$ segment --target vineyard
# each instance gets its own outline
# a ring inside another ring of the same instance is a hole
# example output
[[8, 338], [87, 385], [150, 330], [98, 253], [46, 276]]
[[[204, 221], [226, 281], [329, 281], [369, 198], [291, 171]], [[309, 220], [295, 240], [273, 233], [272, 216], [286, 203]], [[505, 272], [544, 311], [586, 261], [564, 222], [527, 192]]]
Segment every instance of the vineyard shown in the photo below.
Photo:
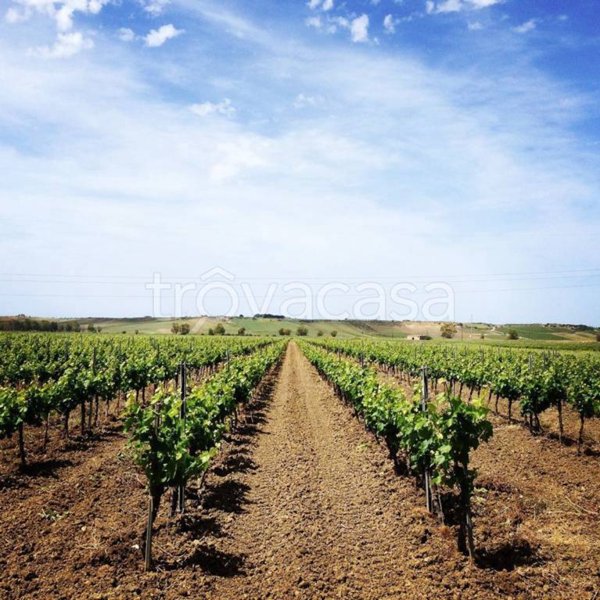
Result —
[[0, 336], [0, 596], [9, 598], [90, 597], [141, 597], [178, 598], [198, 593], [215, 598], [311, 597], [410, 598], [430, 594], [436, 597], [595, 598], [600, 585], [600, 360], [596, 353], [363, 340], [305, 339], [298, 341], [248, 337], [138, 337], [14, 333]]
[[440, 381], [444, 381], [446, 391], [461, 398], [463, 391], [468, 392], [467, 403], [485, 391], [488, 406], [495, 397], [495, 413], [501, 398], [507, 402], [507, 419], [513, 420], [515, 404], [519, 409], [519, 415], [532, 433], [543, 433], [540, 415], [551, 408], [557, 412], [559, 442], [564, 440], [563, 410], [570, 409], [577, 413], [579, 428], [577, 437], [578, 451], [582, 450], [585, 422], [600, 417], [600, 359], [596, 353], [536, 352], [529, 350], [516, 350], [447, 346], [410, 345], [385, 342], [344, 342], [328, 341], [318, 343], [325, 348], [379, 366], [397, 375], [405, 375], [406, 381], [419, 376], [425, 365], [436, 390]]

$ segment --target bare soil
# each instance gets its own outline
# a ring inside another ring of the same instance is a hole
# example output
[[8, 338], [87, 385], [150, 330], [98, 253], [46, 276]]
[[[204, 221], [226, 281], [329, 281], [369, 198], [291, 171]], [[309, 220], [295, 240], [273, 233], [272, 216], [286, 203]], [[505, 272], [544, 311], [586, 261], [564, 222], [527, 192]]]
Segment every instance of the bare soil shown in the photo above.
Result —
[[[533, 436], [521, 423], [509, 421], [507, 403], [500, 399], [500, 414], [489, 413], [494, 430], [493, 438], [473, 452], [472, 463], [478, 472], [474, 501], [475, 535], [482, 566], [511, 570], [521, 574], [537, 572], [547, 578], [540, 589], [529, 588], [528, 592], [532, 597], [595, 598], [600, 596], [600, 460], [594, 448], [597, 423], [592, 421], [586, 443], [587, 453], [578, 456], [574, 444], [560, 444], [554, 435]], [[399, 382], [384, 373], [383, 377], [401, 385], [409, 397], [414, 390], [405, 380]], [[565, 413], [565, 431], [569, 429], [576, 417], [572, 411]], [[557, 424], [549, 414], [544, 418], [548, 429]], [[463, 391], [465, 401], [469, 392]]]
[[396, 475], [386, 452], [322, 380], [292, 342], [280, 371], [268, 376], [235, 432], [228, 435], [200, 490], [189, 487], [186, 515], [169, 519], [166, 498], [159, 515], [155, 540], [156, 573], [144, 573], [139, 546], [145, 523], [147, 500], [142, 476], [133, 468], [119, 429], [83, 449], [66, 452], [69, 463], [56, 467], [50, 476], [12, 472], [0, 490], [0, 598], [178, 599], [187, 597], [229, 599], [297, 598], [594, 598], [600, 583], [598, 460], [593, 457], [574, 457], [571, 451], [547, 439], [534, 439], [519, 427], [498, 422], [494, 441], [477, 451], [475, 462], [480, 470], [476, 503], [476, 538], [481, 551], [479, 564], [472, 564], [456, 550], [455, 529], [441, 525], [424, 511], [424, 497], [411, 479]]
[[[563, 444], [572, 448], [573, 453], [577, 453], [580, 423], [579, 415], [574, 409], [567, 405], [563, 407]], [[587, 455], [600, 456], [600, 418], [585, 419], [582, 452]], [[559, 440], [559, 421], [558, 412], [554, 407], [541, 413], [540, 420], [542, 431], [539, 435], [555, 440]], [[508, 420], [509, 406], [507, 399], [500, 398], [498, 404], [498, 415]], [[518, 403], [514, 402], [512, 408], [512, 420], [518, 423], [521, 417]], [[495, 410], [496, 404], [493, 398], [490, 403], [490, 408]]]

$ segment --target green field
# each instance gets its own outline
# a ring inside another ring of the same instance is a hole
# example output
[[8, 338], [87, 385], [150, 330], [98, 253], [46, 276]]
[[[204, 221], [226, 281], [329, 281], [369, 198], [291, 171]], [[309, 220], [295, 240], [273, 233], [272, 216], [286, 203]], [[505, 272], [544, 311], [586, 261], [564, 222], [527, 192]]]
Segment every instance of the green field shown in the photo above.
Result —
[[[429, 336], [435, 340], [443, 340], [440, 336], [440, 323], [404, 321], [347, 320], [335, 321], [240, 317], [209, 317], [174, 319], [155, 319], [146, 317], [135, 319], [91, 319], [79, 320], [85, 326], [90, 323], [101, 328], [103, 333], [152, 334], [170, 334], [173, 323], [188, 323], [192, 334], [206, 335], [220, 323], [224, 326], [226, 334], [235, 335], [244, 327], [246, 335], [261, 336], [279, 336], [279, 329], [289, 329], [294, 335], [300, 325], [307, 327], [309, 337], [317, 337], [320, 331], [325, 336], [330, 336], [332, 331], [336, 331], [338, 338], [372, 337], [385, 338], [408, 339], [418, 336]], [[595, 330], [574, 326], [533, 324], [495, 325], [484, 323], [459, 323], [453, 341], [535, 347], [543, 347], [555, 345], [560, 348], [575, 347], [582, 345], [589, 347], [597, 346]], [[508, 330], [516, 330], [519, 340], [508, 340]]]
[[[323, 336], [328, 338], [334, 330], [339, 338], [369, 338], [419, 339], [422, 335], [435, 341], [535, 347], [555, 347], [565, 349], [575, 349], [580, 348], [597, 349], [600, 345], [595, 339], [600, 330], [580, 325], [540, 324], [513, 324], [495, 325], [487, 323], [456, 323], [456, 333], [451, 341], [441, 338], [439, 322], [409, 321], [343, 320], [300, 320], [288, 318], [240, 317], [206, 317], [162, 318], [143, 317], [137, 318], [114, 318], [52, 319], [43, 322], [54, 321], [76, 323], [84, 332], [91, 326], [107, 334], [157, 335], [170, 334], [173, 324], [188, 324], [192, 335], [207, 335], [221, 323], [227, 335], [237, 335], [243, 327], [246, 336], [279, 336], [280, 329], [287, 329], [295, 336], [300, 325], [307, 328], [309, 337]], [[510, 340], [507, 333], [516, 330], [519, 340]], [[0, 317], [0, 324], [6, 324], [17, 317]], [[38, 321], [42, 319], [31, 317]]]
[[547, 326], [539, 324], [519, 324], [515, 325], [505, 325], [499, 329], [503, 332], [508, 332], [509, 328], [517, 331], [520, 337], [533, 340], [571, 341], [589, 341], [595, 337], [591, 333], [586, 331], [579, 331], [575, 328], [562, 326]]

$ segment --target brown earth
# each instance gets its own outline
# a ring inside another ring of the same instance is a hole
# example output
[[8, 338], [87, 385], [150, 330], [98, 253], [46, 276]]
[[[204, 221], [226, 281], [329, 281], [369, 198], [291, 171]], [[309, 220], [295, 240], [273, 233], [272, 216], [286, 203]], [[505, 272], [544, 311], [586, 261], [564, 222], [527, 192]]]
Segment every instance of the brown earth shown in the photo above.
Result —
[[591, 457], [574, 457], [554, 442], [521, 438], [522, 429], [498, 424], [494, 441], [477, 452], [475, 461], [481, 472], [476, 501], [476, 540], [482, 552], [480, 565], [472, 564], [456, 550], [455, 530], [440, 525], [423, 510], [424, 498], [411, 479], [397, 476], [384, 450], [332, 392], [292, 342], [280, 371], [267, 378], [236, 433], [228, 435], [200, 493], [191, 486], [185, 516], [169, 519], [165, 500], [158, 519], [155, 545], [156, 573], [144, 573], [139, 544], [145, 521], [146, 501], [143, 479], [132, 466], [126, 452], [124, 437], [118, 432], [70, 458], [49, 477], [31, 480], [13, 474], [10, 485], [0, 486], [0, 598], [220, 598], [494, 598], [593, 598], [599, 582], [598, 461]]
[[[478, 472], [474, 505], [477, 543], [484, 563], [494, 557], [496, 565], [527, 571], [522, 565], [533, 564], [548, 579], [540, 591], [561, 598], [600, 598], [600, 460], [594, 450], [594, 437], [587, 437], [587, 454], [577, 455], [575, 446], [561, 444], [551, 436], [534, 436], [519, 423], [507, 420], [507, 404], [501, 399], [499, 415], [490, 412], [489, 417], [494, 429], [494, 436], [473, 453], [472, 463]], [[413, 385], [404, 378], [398, 382], [410, 398], [413, 392]], [[566, 413], [565, 430], [574, 420], [573, 414]], [[545, 421], [549, 428], [553, 417], [547, 414]], [[592, 435], [595, 431], [596, 422], [589, 428]], [[462, 394], [467, 401], [469, 393], [465, 390]], [[382, 375], [388, 381], [393, 380], [386, 374]], [[519, 410], [513, 407], [514, 415]]]
[[48, 441], [44, 445], [44, 427], [25, 426], [24, 437], [27, 466], [22, 470], [18, 450], [18, 439], [16, 433], [10, 438], [0, 440], [0, 504], [13, 487], [18, 490], [15, 500], [22, 501], [30, 495], [35, 494], [38, 488], [46, 486], [53, 480], [59, 479], [62, 473], [90, 459], [98, 449], [109, 441], [117, 438], [122, 441], [122, 424], [117, 416], [123, 403], [112, 402], [111, 411], [107, 414], [102, 407], [99, 421], [92, 433], [80, 434], [80, 423], [79, 408], [73, 411], [69, 429], [69, 438], [65, 440], [62, 420], [57, 417], [51, 418], [48, 431]]
[[[578, 444], [580, 421], [578, 413], [571, 406], [567, 405], [563, 407], [563, 444], [572, 448], [573, 454], [578, 451]], [[600, 456], [600, 418], [585, 419], [584, 426], [582, 452], [592, 456]], [[558, 412], [555, 408], [550, 408], [540, 414], [539, 418], [542, 429], [541, 435], [558, 441], [560, 431]], [[507, 400], [500, 398], [498, 404], [498, 415], [508, 421], [509, 405]], [[514, 402], [511, 411], [512, 420], [518, 422], [520, 415], [518, 403]], [[495, 412], [496, 408], [495, 400], [491, 399], [490, 406]]]

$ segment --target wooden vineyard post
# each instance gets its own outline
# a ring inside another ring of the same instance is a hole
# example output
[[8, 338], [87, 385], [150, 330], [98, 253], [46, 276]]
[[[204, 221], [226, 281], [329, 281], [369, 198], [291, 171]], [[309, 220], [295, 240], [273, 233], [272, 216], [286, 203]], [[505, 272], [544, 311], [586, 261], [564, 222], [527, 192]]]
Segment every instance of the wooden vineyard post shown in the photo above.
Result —
[[148, 510], [148, 516], [146, 533], [145, 548], [145, 571], [150, 571], [152, 568], [152, 528], [153, 524], [154, 504], [154, 500], [152, 494], [149, 495]]
[[[426, 466], [424, 473], [424, 481], [426, 497], [426, 502], [427, 508], [430, 513], [433, 513], [433, 505], [431, 483], [431, 474], [430, 469]], [[423, 365], [422, 372], [422, 384], [421, 407], [423, 412], [427, 412], [428, 390], [428, 380], [427, 367]]]
[[21, 468], [25, 468], [26, 464], [26, 456], [24, 438], [24, 425], [22, 421], [18, 424], [18, 434], [19, 452]]
[[[149, 495], [148, 510], [147, 524], [144, 550], [145, 566], [145, 571], [149, 571], [152, 570], [152, 538], [153, 524], [155, 516], [155, 512], [157, 512], [159, 504], [155, 502], [155, 490], [150, 483]], [[154, 427], [156, 432], [158, 432], [160, 425], [160, 407], [157, 407], [157, 410], [154, 421]], [[160, 496], [158, 496], [158, 500], [160, 501]]]
[[[187, 411], [186, 394], [187, 390], [186, 389], [187, 382], [186, 371], [186, 366], [183, 361], [181, 364], [181, 400], [180, 417], [185, 424]], [[180, 483], [178, 493], [178, 511], [182, 514], [184, 513], [185, 505], [185, 485]]]

